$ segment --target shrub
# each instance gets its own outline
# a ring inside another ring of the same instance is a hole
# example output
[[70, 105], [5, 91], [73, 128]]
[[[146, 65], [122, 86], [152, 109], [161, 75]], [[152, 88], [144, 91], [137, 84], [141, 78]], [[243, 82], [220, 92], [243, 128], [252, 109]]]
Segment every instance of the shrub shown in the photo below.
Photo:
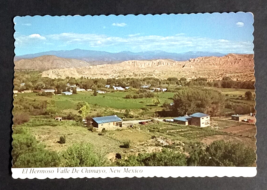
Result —
[[62, 159], [62, 166], [65, 167], [83, 167], [100, 166], [104, 166], [106, 162], [105, 158], [103, 156], [95, 154], [90, 144], [74, 144], [74, 145], [70, 147], [60, 155]]
[[248, 100], [252, 100], [252, 98], [253, 96], [251, 91], [246, 91], [245, 94], [246, 99]]
[[12, 137], [13, 137], [12, 147], [13, 145], [12, 153], [12, 157], [13, 167], [17, 168], [36, 167], [58, 167], [60, 164], [60, 159], [57, 153], [53, 151], [46, 150], [43, 145], [37, 142], [37, 141], [29, 132], [22, 128], [18, 129], [14, 129]]
[[120, 160], [115, 163], [119, 166], [186, 166], [186, 157], [184, 154], [175, 152], [164, 148], [162, 152], [152, 153], [139, 154], [138, 156], [128, 156], [130, 157], [126, 160]]
[[29, 114], [25, 113], [21, 113], [19, 114], [15, 114], [13, 118], [13, 124], [15, 125], [19, 125], [27, 122], [31, 119], [30, 118]]
[[134, 95], [133, 98], [136, 99], [140, 97], [138, 95]]
[[209, 166], [250, 166], [254, 163], [256, 159], [256, 155], [254, 150], [240, 143], [235, 143], [220, 141], [215, 141], [210, 145], [206, 148], [202, 149], [198, 147], [194, 147], [189, 153], [190, 154], [190, 158], [188, 160], [188, 165]]
[[61, 144], [65, 144], [66, 142], [66, 136], [64, 135], [65, 136], [61, 136], [59, 142]]
[[132, 97], [132, 95], [126, 95], [125, 98], [127, 99], [131, 99]]
[[92, 126], [90, 126], [89, 125], [88, 130], [92, 132], [96, 132], [96, 128]]
[[130, 148], [130, 143], [132, 143], [128, 140], [129, 141], [124, 141], [122, 146], [121, 144], [121, 148]]

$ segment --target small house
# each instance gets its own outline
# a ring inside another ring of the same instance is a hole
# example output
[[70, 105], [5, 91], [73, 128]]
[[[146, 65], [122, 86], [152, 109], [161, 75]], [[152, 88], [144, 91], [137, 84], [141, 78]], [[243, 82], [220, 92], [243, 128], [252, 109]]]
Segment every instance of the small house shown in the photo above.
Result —
[[142, 86], [141, 87], [141, 88], [146, 89], [146, 88], [150, 88], [151, 85], [144, 85]]
[[85, 89], [77, 87], [76, 90], [77, 92], [81, 92], [86, 90]]
[[96, 117], [92, 119], [93, 123], [91, 124], [95, 127], [99, 129], [97, 130], [103, 130], [101, 129], [110, 130], [115, 129], [119, 127], [122, 127], [122, 119], [115, 115], [110, 116]]
[[42, 89], [41, 92], [50, 93], [55, 93], [55, 89]]
[[60, 121], [62, 121], [62, 117], [55, 117], [55, 120]]
[[191, 117], [186, 115], [187, 116], [183, 116], [179, 117], [173, 119], [175, 123], [179, 124], [188, 125], [189, 125], [189, 120], [190, 122]]
[[210, 116], [207, 114], [201, 113], [197, 112], [199, 113], [195, 113], [189, 116], [191, 117], [190, 121], [190, 125], [193, 125], [201, 127], [205, 127], [210, 126]]
[[97, 90], [97, 93], [101, 94], [105, 94], [106, 92], [105, 91]]
[[13, 90], [13, 93], [16, 94], [18, 93], [18, 90]]
[[87, 89], [87, 91], [92, 91], [92, 89]]
[[245, 119], [246, 119], [248, 118], [244, 115], [235, 114], [237, 115], [232, 115], [231, 118], [233, 120], [239, 121], [240, 122]]
[[120, 87], [113, 86], [114, 91], [115, 90], [124, 91], [125, 89], [119, 86]]
[[62, 92], [63, 95], [72, 95], [72, 92]]
[[110, 88], [110, 85], [105, 85], [106, 88]]
[[34, 91], [30, 90], [25, 90], [20, 93], [32, 93]]

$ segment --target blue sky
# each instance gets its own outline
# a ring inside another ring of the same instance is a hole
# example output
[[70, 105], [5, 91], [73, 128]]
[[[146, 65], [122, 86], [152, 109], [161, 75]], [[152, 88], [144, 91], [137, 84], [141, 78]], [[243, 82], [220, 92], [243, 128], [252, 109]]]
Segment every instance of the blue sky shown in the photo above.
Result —
[[129, 51], [135, 52], [159, 50], [170, 52], [181, 53], [191, 51], [203, 51], [227, 53], [253, 53], [253, 15], [250, 13], [240, 13], [187, 14], [169, 15], [138, 15], [116, 16], [112, 15], [108, 16], [44, 16], [36, 16], [14, 17], [15, 31], [15, 51], [16, 55], [22, 55], [54, 50], [65, 50], [80, 49], [112, 52]]

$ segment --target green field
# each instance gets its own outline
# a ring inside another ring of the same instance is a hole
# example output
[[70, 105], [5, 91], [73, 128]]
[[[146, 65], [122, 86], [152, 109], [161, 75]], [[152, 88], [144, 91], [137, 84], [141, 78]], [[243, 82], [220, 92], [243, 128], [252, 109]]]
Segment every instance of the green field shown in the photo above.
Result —
[[[22, 97], [33, 100], [33, 99], [40, 100], [45, 100], [49, 101], [53, 100], [55, 101], [55, 105], [59, 110], [70, 109], [75, 109], [78, 102], [87, 102], [92, 105], [96, 105], [102, 107], [118, 109], [140, 109], [153, 104], [152, 98], [125, 99], [124, 97], [128, 94], [130, 94], [130, 92], [112, 92], [104, 94], [98, 94], [97, 96], [93, 96], [93, 92], [79, 92], [78, 94], [74, 94], [70, 96], [59, 95], [55, 95], [51, 98], [43, 96], [39, 96], [34, 93], [22, 94], [18, 94], [18, 97]], [[162, 105], [165, 101], [172, 102], [171, 97], [172, 99], [175, 93], [169, 92], [165, 92], [163, 93], [158, 93], [158, 95], [161, 103]]]

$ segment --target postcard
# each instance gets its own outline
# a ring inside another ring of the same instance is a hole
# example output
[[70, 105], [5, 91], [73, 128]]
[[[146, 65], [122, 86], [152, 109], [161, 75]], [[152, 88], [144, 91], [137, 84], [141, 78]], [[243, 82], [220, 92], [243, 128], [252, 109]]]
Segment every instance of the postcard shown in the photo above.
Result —
[[72, 178], [141, 177], [252, 177], [256, 175], [256, 127], [253, 28], [253, 14], [248, 12], [229, 13], [139, 15], [63, 16], [18, 16], [14, 18], [15, 40], [13, 107], [12, 144], [12, 177], [18, 179]]

